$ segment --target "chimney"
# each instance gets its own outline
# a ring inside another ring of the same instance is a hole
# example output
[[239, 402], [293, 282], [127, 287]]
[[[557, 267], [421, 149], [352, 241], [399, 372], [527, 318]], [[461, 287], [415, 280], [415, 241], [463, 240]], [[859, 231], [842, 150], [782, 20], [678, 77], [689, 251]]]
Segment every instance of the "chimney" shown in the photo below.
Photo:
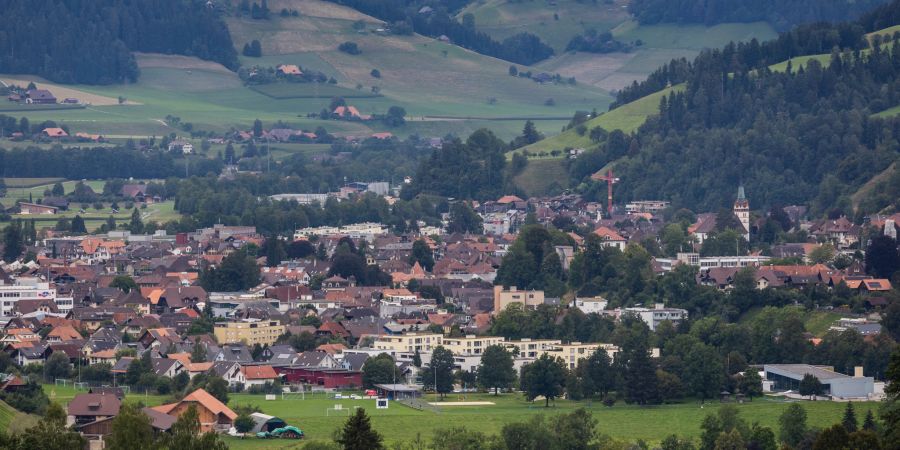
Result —
[[855, 366], [854, 369], [854, 378], [863, 378], [864, 376], [864, 370], [863, 366]]

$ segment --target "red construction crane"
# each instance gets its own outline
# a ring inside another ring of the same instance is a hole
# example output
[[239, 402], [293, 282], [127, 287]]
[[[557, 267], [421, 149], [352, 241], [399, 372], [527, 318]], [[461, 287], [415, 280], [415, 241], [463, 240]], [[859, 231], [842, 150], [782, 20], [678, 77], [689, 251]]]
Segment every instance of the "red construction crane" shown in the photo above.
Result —
[[613, 184], [617, 183], [621, 180], [615, 177], [611, 169], [610, 168], [604, 176], [601, 171], [599, 171], [591, 176], [591, 179], [597, 181], [606, 181], [608, 186], [608, 213], [612, 216], [613, 206]]

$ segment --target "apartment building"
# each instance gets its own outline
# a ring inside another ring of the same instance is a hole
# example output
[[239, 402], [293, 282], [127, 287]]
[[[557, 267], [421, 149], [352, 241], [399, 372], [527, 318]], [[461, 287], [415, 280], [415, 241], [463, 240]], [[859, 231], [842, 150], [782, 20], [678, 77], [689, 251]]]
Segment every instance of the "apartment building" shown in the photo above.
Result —
[[373, 343], [372, 347], [377, 350], [381, 350], [387, 352], [414, 352], [417, 350], [420, 352], [431, 352], [435, 347], [443, 345], [444, 336], [440, 334], [420, 333], [406, 333], [408, 334], [385, 336], [381, 336]]
[[452, 351], [454, 355], [481, 355], [486, 347], [493, 345], [499, 345], [504, 343], [505, 339], [501, 337], [483, 336], [467, 335], [465, 337], [457, 338], [447, 337], [443, 338], [443, 346]]
[[[13, 315], [18, 301], [23, 300], [47, 300], [57, 302], [56, 290], [51, 287], [49, 283], [41, 282], [36, 278], [18, 278], [14, 284], [3, 284], [0, 281], [0, 316], [8, 317]], [[68, 303], [67, 310], [71, 310], [71, 303]]]
[[552, 357], [557, 357], [561, 358], [569, 369], [576, 368], [580, 360], [588, 358], [598, 349], [602, 349], [606, 351], [608, 356], [611, 358], [620, 350], [615, 345], [602, 343], [589, 343], [573, 342], [566, 344], [560, 344], [552, 347], [544, 352], [548, 354]]
[[219, 322], [215, 324], [214, 333], [217, 340], [220, 344], [237, 343], [245, 343], [248, 345], [260, 344], [261, 345], [271, 345], [275, 344], [277, 340], [285, 331], [285, 326], [273, 320], [246, 319], [241, 321]]
[[505, 289], [501, 286], [494, 286], [494, 314], [501, 312], [508, 306], [515, 303], [521, 304], [526, 307], [534, 308], [544, 303], [545, 300], [544, 291], [538, 290], [518, 290], [515, 286]]

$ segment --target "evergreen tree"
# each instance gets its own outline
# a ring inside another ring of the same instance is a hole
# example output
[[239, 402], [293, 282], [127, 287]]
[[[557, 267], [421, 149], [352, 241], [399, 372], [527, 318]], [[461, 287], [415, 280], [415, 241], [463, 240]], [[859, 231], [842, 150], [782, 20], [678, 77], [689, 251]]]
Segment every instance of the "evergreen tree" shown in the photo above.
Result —
[[540, 132], [538, 132], [534, 124], [531, 120], [527, 120], [525, 124], [523, 129], [522, 136], [525, 145], [529, 145], [537, 142], [543, 138]]
[[341, 446], [343, 450], [379, 450], [384, 449], [383, 438], [380, 433], [373, 429], [370, 419], [363, 408], [358, 408], [354, 414], [345, 423], [343, 427], [338, 433], [335, 441]]
[[625, 396], [626, 402], [641, 405], [645, 405], [658, 403], [657, 379], [654, 365], [650, 359], [649, 350], [645, 345], [641, 344], [629, 352], [625, 367]]
[[71, 228], [73, 233], [80, 233], [82, 234], [87, 233], [86, 225], [83, 219], [80, 215], [77, 215], [73, 218]]
[[797, 403], [794, 403], [789, 405], [781, 415], [779, 419], [780, 427], [779, 437], [781, 442], [795, 448], [802, 441], [807, 430], [807, 414], [803, 406]]
[[106, 226], [108, 231], [112, 231], [116, 230], [117, 227], [116, 222], [113, 216], [109, 216], [106, 222]]
[[900, 442], [900, 347], [896, 347], [891, 355], [889, 364], [885, 379], [886, 383], [885, 390], [885, 400], [881, 408], [880, 415], [883, 422], [884, 441], [888, 443], [896, 443]]
[[412, 362], [414, 367], [421, 368], [422, 366], [422, 361], [420, 353], [418, 349], [417, 348], [413, 356]]
[[207, 357], [207, 353], [205, 349], [198, 339], [194, 344], [192, 348], [190, 359], [192, 363], [199, 363], [206, 362]]
[[848, 402], [846, 407], [844, 413], [841, 424], [848, 433], [852, 433], [858, 430], [858, 424], [856, 416], [852, 402]]
[[891, 278], [893, 274], [900, 270], [900, 253], [898, 250], [897, 242], [889, 236], [880, 235], [873, 238], [865, 253], [865, 259], [867, 272], [879, 278]]
[[261, 137], [263, 133], [263, 125], [260, 119], [255, 119], [252, 130], [255, 137]]
[[129, 227], [129, 231], [134, 234], [139, 234], [143, 232], [144, 226], [141, 217], [140, 211], [136, 208], [134, 208], [131, 217]]
[[25, 251], [25, 246], [21, 220], [16, 220], [9, 223], [4, 230], [3, 239], [4, 246], [3, 251], [3, 260], [8, 263], [16, 261], [21, 254]]
[[516, 377], [512, 356], [502, 345], [492, 345], [485, 348], [482, 355], [481, 364], [478, 369], [477, 374], [479, 384], [483, 387], [489, 389], [495, 389], [495, 395], [499, 395], [499, 390], [511, 387]]
[[873, 413], [871, 409], [869, 409], [866, 414], [863, 424], [862, 429], [866, 431], [872, 431], [874, 432], [878, 430], [878, 426]]
[[585, 393], [591, 396], [594, 392], [604, 397], [614, 388], [615, 373], [614, 375], [611, 359], [605, 349], [599, 348], [586, 360], [582, 364], [585, 368], [586, 376], [590, 381], [590, 392]]

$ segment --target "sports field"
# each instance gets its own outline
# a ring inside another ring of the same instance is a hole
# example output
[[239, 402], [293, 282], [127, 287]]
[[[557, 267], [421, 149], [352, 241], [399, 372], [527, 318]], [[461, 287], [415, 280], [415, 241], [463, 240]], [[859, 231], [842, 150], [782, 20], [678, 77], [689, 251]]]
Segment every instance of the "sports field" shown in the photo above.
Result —
[[[701, 408], [696, 402], [650, 407], [630, 406], [620, 403], [610, 408], [596, 402], [577, 402], [558, 400], [549, 408], [544, 408], [541, 402], [529, 403], [519, 394], [506, 394], [499, 396], [485, 394], [451, 395], [445, 402], [479, 402], [471, 406], [460, 405], [437, 407], [439, 411], [421, 411], [392, 402], [386, 410], [375, 410], [374, 400], [337, 400], [324, 394], [291, 399], [266, 401], [263, 395], [231, 394], [229, 406], [253, 404], [260, 407], [264, 413], [277, 416], [302, 429], [307, 434], [307, 440], [330, 440], [334, 430], [341, 426], [348, 413], [358, 406], [366, 409], [376, 429], [384, 434], [388, 443], [414, 440], [417, 434], [428, 440], [435, 430], [461, 426], [490, 434], [498, 433], [504, 424], [527, 420], [535, 414], [557, 414], [583, 408], [590, 410], [598, 421], [598, 432], [620, 439], [633, 441], [640, 439], [657, 443], [671, 433], [697, 438], [701, 433], [700, 424], [706, 415], [714, 412], [722, 405], [718, 402], [708, 403]], [[777, 418], [789, 403], [781, 400], [764, 398], [737, 405], [742, 417], [749, 423], [757, 423], [778, 430]], [[809, 426], [823, 427], [840, 421], [845, 405], [840, 402], [801, 402], [807, 410]], [[293, 441], [225, 438], [232, 448], [268, 448], [294, 445]], [[75, 394], [74, 388], [47, 385], [44, 390], [55, 393], [56, 400], [62, 403], [70, 400]], [[154, 406], [168, 400], [161, 396], [131, 394], [125, 400]], [[878, 408], [878, 403], [858, 403], [856, 407], [857, 417], [863, 417], [868, 409]], [[328, 411], [338, 404], [342, 405], [344, 412]], [[428, 395], [422, 400], [429, 402], [436, 402], [432, 396]]]

